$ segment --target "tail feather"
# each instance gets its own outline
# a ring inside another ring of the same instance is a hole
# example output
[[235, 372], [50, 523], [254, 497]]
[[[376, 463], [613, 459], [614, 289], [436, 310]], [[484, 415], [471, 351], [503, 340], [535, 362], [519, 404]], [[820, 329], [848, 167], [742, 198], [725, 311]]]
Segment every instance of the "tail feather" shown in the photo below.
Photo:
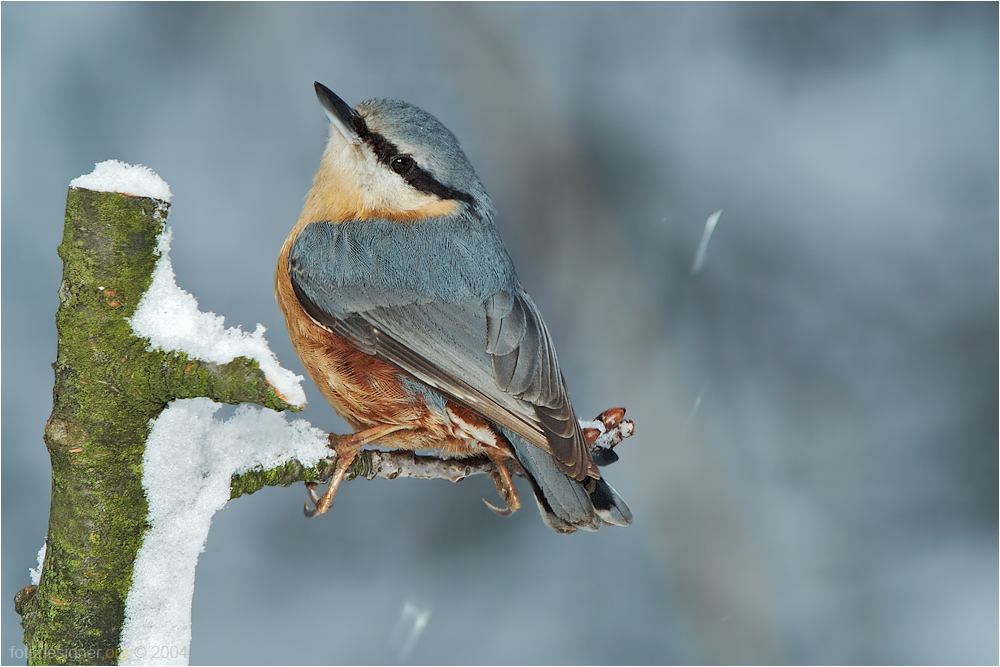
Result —
[[597, 481], [595, 490], [589, 495], [596, 513], [605, 525], [627, 526], [631, 525], [633, 518], [630, 510], [623, 500], [611, 486], [601, 479]]
[[571, 525], [556, 515], [546, 503], [544, 497], [534, 484], [535, 494], [535, 499], [539, 509], [540, 514], [545, 524], [555, 531], [562, 534], [571, 534], [576, 532], [580, 528], [589, 531], [595, 531], [598, 529], [590, 524], [579, 526]]
[[594, 490], [589, 494], [582, 483], [564, 473], [551, 455], [526, 441], [516, 434], [505, 432], [518, 459], [529, 476], [543, 520], [553, 529], [561, 533], [571, 533], [579, 529], [595, 531], [602, 525], [628, 526], [632, 520], [632, 514], [620, 496], [603, 480], [594, 480]]

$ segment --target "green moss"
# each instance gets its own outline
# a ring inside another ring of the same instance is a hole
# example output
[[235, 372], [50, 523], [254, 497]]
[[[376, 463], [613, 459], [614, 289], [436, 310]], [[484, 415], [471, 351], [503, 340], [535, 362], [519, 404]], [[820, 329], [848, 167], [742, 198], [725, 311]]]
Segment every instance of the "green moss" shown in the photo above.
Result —
[[267, 486], [288, 486], [300, 482], [325, 481], [332, 472], [332, 464], [327, 461], [320, 461], [314, 468], [306, 468], [299, 462], [294, 460], [271, 470], [256, 470], [233, 476], [231, 482], [231, 499], [251, 494]]
[[[267, 486], [288, 486], [300, 482], [326, 482], [333, 473], [334, 464], [327, 460], [320, 461], [315, 468], [307, 468], [297, 461], [294, 460], [280, 467], [270, 470], [256, 470], [233, 476], [231, 480], [231, 499], [256, 492]], [[374, 450], [361, 450], [356, 456], [343, 481], [347, 482], [359, 477], [370, 478], [375, 474]]]

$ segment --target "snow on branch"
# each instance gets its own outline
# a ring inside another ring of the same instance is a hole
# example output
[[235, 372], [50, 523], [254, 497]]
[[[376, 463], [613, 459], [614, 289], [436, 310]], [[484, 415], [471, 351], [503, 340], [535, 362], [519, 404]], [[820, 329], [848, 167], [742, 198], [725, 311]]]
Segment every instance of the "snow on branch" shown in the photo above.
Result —
[[214, 313], [200, 311], [195, 297], [176, 285], [169, 253], [173, 230], [166, 226], [158, 238], [157, 251], [160, 256], [153, 273], [153, 282], [143, 296], [131, 321], [134, 333], [141, 338], [149, 338], [152, 346], [165, 351], [181, 351], [193, 358], [224, 365], [239, 357], [245, 357], [256, 361], [270, 384], [282, 399], [301, 408], [306, 404], [306, 397], [301, 385], [304, 378], [282, 367], [264, 337], [265, 328], [259, 322], [253, 334], [244, 333], [240, 327], [225, 328], [225, 318]]
[[100, 192], [111, 192], [136, 197], [145, 197], [169, 204], [173, 198], [169, 186], [164, 180], [149, 168], [141, 165], [130, 165], [117, 160], [108, 160], [96, 164], [93, 172], [77, 177], [70, 182], [70, 187], [74, 189], [80, 188]]
[[287, 422], [282, 414], [241, 404], [231, 418], [222, 422], [213, 417], [222, 406], [204, 397], [173, 402], [154, 422], [143, 459], [143, 484], [148, 498], [150, 526], [136, 559], [120, 642], [121, 656], [136, 664], [187, 664], [187, 652], [157, 659], [136, 649], [152, 646], [190, 647], [191, 635], [191, 610], [197, 561], [207, 539], [213, 515], [230, 500], [231, 476], [255, 469], [268, 470], [294, 460], [313, 467], [329, 453], [327, 435], [302, 420]]
[[[63, 241], [59, 248], [63, 269], [56, 323], [58, 332], [52, 412], [44, 428], [45, 445], [52, 460], [52, 496], [45, 552], [26, 587], [14, 598], [29, 654], [72, 655], [110, 664], [122, 657], [145, 663], [153, 657], [123, 651], [137, 646], [135, 638], [190, 636], [190, 598], [176, 611], [174, 590], [193, 589], [193, 570], [214, 510], [227, 502], [232, 474], [276, 465], [293, 457], [315, 466], [325, 453], [326, 436], [302, 423], [288, 424], [279, 413], [243, 406], [232, 421], [218, 427], [212, 416], [220, 403], [252, 403], [278, 410], [298, 410], [306, 403], [300, 377], [281, 367], [267, 345], [260, 326], [251, 334], [225, 327], [223, 317], [198, 311], [196, 299], [176, 286], [168, 252], [171, 234], [164, 224], [171, 197], [169, 186], [148, 168], [108, 160], [72, 182], [67, 194]], [[185, 535], [183, 543], [161, 539], [163, 535]]]

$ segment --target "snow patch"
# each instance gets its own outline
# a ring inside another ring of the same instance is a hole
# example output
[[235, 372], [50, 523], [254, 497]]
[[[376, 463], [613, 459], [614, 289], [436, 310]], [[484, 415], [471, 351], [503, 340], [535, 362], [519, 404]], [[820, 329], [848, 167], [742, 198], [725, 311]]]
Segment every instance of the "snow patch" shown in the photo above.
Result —
[[158, 239], [157, 251], [160, 256], [153, 273], [152, 283], [141, 299], [130, 323], [136, 336], [149, 339], [152, 346], [165, 351], [177, 350], [197, 359], [223, 365], [240, 356], [256, 360], [269, 383], [288, 403], [299, 406], [306, 405], [306, 396], [301, 384], [304, 378], [281, 366], [264, 337], [265, 328], [258, 323], [254, 333], [244, 333], [240, 327], [225, 328], [225, 318], [210, 312], [200, 312], [196, 297], [177, 286], [169, 254], [173, 231], [166, 226]]
[[70, 182], [70, 187], [103, 192], [113, 192], [125, 195], [151, 198], [170, 203], [172, 196], [169, 186], [164, 180], [149, 168], [141, 165], [132, 165], [116, 160], [110, 160], [95, 164], [94, 171], [89, 174], [80, 176]]
[[[187, 664], [191, 637], [191, 614], [197, 560], [207, 540], [212, 516], [229, 501], [231, 476], [256, 469], [270, 469], [294, 459], [311, 468], [329, 453], [327, 435], [304, 420], [286, 421], [282, 413], [241, 404], [231, 418], [221, 422], [213, 417], [222, 406], [204, 397], [175, 401], [153, 421], [143, 460], [143, 484], [148, 501], [148, 528], [134, 566], [133, 583], [126, 602], [125, 619], [120, 640], [122, 664]], [[155, 660], [148, 647], [183, 647], [179, 655], [164, 654]]]

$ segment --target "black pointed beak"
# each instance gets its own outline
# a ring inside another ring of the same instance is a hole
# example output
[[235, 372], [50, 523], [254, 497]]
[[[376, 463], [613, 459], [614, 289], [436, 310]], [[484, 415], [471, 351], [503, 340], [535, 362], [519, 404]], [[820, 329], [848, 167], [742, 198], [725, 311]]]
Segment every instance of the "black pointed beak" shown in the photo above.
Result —
[[346, 139], [354, 143], [360, 143], [360, 134], [365, 126], [364, 119], [331, 90], [319, 82], [314, 82], [316, 95], [331, 121]]

